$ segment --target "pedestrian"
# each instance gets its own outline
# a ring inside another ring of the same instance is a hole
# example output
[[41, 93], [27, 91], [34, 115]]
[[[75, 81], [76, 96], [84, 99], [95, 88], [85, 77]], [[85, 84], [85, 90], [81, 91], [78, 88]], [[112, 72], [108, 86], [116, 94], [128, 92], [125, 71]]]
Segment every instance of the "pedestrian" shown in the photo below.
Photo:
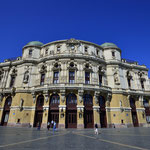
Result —
[[51, 124], [51, 128], [53, 128], [54, 121], [52, 119]]
[[56, 122], [54, 120], [53, 129], [53, 135], [55, 130], [56, 132]]
[[38, 122], [37, 126], [37, 130], [40, 130], [40, 122]]
[[49, 131], [50, 127], [50, 122], [48, 122], [47, 124], [47, 128]]
[[99, 135], [98, 134], [98, 126], [96, 122], [95, 127], [95, 134]]

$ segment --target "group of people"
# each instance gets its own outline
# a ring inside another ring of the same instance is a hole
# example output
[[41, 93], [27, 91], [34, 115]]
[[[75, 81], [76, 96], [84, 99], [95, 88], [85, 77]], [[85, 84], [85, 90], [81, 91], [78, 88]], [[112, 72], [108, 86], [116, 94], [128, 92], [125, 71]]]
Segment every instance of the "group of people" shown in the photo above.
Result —
[[[53, 132], [56, 131], [56, 122], [52, 120], [50, 124], [50, 122], [47, 123], [47, 129], [50, 130], [48, 129], [53, 128]], [[37, 130], [40, 130], [40, 122], [38, 122], [37, 126]]]
[[[50, 124], [50, 122], [47, 123], [47, 129], [50, 130], [48, 129], [53, 128], [53, 134], [55, 130], [56, 132], [56, 122], [52, 120]], [[99, 134], [98, 131], [98, 124], [96, 122], [94, 127], [96, 128], [94, 128], [95, 134], [99, 135], [97, 134]], [[40, 124], [39, 122], [38, 127], [37, 129], [40, 130]]]
[[52, 120], [50, 124], [50, 122], [47, 123], [47, 129], [50, 130], [48, 129], [53, 128], [53, 131], [57, 130], [56, 129], [56, 122]]

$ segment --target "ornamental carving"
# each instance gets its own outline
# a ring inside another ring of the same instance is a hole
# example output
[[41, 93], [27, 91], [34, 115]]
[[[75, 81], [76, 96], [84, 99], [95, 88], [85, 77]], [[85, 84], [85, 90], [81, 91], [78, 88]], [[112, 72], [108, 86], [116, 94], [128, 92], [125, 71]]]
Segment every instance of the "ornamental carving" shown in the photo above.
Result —
[[29, 71], [26, 71], [24, 74], [23, 83], [28, 83], [29, 79]]
[[42, 73], [47, 72], [47, 68], [46, 64], [43, 64], [40, 69], [40, 71], [39, 69], [40, 73]]

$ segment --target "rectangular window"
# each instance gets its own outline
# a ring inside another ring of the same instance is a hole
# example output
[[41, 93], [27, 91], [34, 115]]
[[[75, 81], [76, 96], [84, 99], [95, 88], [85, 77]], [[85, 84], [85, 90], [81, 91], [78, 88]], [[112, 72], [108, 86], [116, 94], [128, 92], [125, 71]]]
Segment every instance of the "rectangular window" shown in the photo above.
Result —
[[48, 55], [48, 49], [45, 50], [45, 55]]
[[44, 85], [45, 75], [46, 74], [41, 74], [41, 80], [40, 85]]
[[86, 45], [84, 49], [86, 53], [87, 51], [88, 53], [88, 47]]
[[29, 56], [32, 56], [32, 49], [30, 49], [29, 52]]
[[85, 84], [90, 84], [90, 72], [85, 72]]
[[131, 87], [131, 79], [128, 78], [127, 81], [128, 79], [128, 85], [130, 89]]
[[99, 54], [99, 50], [97, 48], [96, 52], [98, 56]]
[[55, 84], [59, 83], [59, 72], [57, 71], [58, 72], [54, 72], [53, 83]]
[[75, 84], [75, 72], [73, 71], [69, 71], [69, 83], [73, 84], [74, 82]]
[[99, 74], [99, 86], [102, 86], [102, 76], [103, 75]]
[[141, 86], [143, 90], [144, 88], [144, 81], [143, 80], [139, 81], [141, 82]]
[[112, 57], [115, 57], [115, 53], [116, 52], [112, 51]]
[[60, 46], [58, 46], [57, 49], [57, 51], [60, 51]]
[[14, 85], [15, 79], [15, 76], [11, 76], [10, 87], [11, 89]]

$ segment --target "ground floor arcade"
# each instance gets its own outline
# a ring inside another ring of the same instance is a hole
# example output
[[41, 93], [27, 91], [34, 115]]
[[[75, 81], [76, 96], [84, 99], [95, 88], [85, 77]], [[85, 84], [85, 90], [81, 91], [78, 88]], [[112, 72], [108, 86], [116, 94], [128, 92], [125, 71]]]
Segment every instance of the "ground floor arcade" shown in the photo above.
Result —
[[25, 93], [19, 93], [13, 96], [7, 95], [3, 99], [1, 106], [0, 113], [1, 121], [1, 125], [6, 126], [6, 125], [11, 126], [27, 126], [36, 127], [39, 123], [41, 127], [46, 128], [48, 122], [55, 121], [57, 125], [57, 127], [62, 128], [93, 128], [96, 122], [101, 128], [116, 127], [129, 127], [148, 126], [150, 121], [149, 119], [150, 117], [149, 99], [146, 97], [133, 96], [118, 94], [107, 93], [88, 91], [66, 91], [55, 91], [45, 93], [41, 92], [35, 94]]

